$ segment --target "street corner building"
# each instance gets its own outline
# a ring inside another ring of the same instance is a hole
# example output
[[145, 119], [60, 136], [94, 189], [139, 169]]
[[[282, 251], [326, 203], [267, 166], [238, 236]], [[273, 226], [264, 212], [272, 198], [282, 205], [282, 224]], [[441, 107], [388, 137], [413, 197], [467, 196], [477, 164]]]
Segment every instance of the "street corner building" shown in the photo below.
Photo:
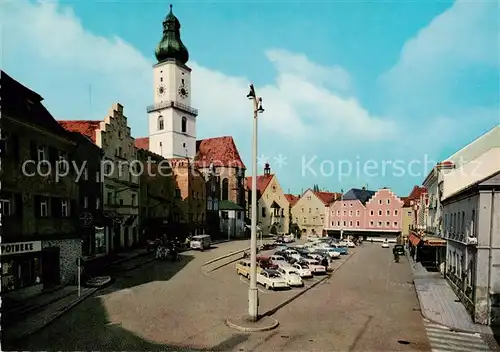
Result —
[[2, 297], [7, 304], [10, 295], [28, 294], [63, 284], [77, 283], [77, 262], [82, 254], [78, 215], [79, 211], [79, 185], [75, 181], [78, 172], [68, 163], [57, 162], [63, 160], [69, 162], [77, 160], [77, 144], [72, 135], [59, 125], [42, 103], [43, 99], [40, 95], [21, 84], [2, 71], [0, 76], [2, 109], [1, 128], [1, 152], [2, 161], [0, 173], [2, 182], [1, 207], [2, 238], [1, 251], [2, 281]]
[[[153, 80], [152, 85], [153, 103], [147, 107], [149, 132], [147, 137], [137, 138], [135, 142], [136, 147], [153, 153], [169, 161], [171, 165], [175, 184], [175, 200], [171, 209], [171, 223], [181, 237], [190, 234], [208, 233], [214, 238], [220, 235], [220, 227], [226, 224], [221, 219], [225, 210], [220, 208], [221, 202], [226, 201], [244, 209], [245, 203], [244, 181], [246, 168], [242, 161], [232, 136], [225, 136], [196, 140], [197, 132], [196, 126], [198, 110], [191, 106], [192, 95], [197, 93], [192, 90], [191, 77], [192, 70], [187, 64], [189, 60], [189, 53], [181, 38], [179, 21], [171, 10], [163, 22], [162, 37], [155, 51], [157, 62], [153, 66]], [[238, 236], [243, 230], [234, 227], [234, 236]], [[238, 215], [243, 219], [243, 211], [237, 211]]]

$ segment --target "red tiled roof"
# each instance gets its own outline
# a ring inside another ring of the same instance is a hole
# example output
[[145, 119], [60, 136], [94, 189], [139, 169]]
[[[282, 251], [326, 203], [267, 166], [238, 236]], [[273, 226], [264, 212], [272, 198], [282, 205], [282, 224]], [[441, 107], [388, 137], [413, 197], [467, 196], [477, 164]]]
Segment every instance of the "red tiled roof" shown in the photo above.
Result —
[[296, 196], [292, 194], [285, 194], [285, 196], [290, 205], [290, 206], [294, 206], [300, 198], [299, 196]]
[[341, 193], [329, 192], [312, 192], [326, 205], [328, 205], [334, 201], [341, 198], [342, 194]]
[[408, 197], [400, 197], [400, 198], [403, 202], [404, 203], [403, 207], [410, 207], [411, 205], [411, 199]]
[[232, 137], [230, 136], [222, 136], [224, 137], [206, 138], [208, 139], [198, 140], [196, 143], [197, 154], [195, 159], [196, 161], [196, 166], [199, 168], [209, 167], [212, 162], [214, 166], [235, 167], [246, 169], [246, 168], [240, 156], [237, 148]]
[[[195, 158], [196, 167], [200, 168], [209, 167], [212, 162], [214, 166], [217, 166], [246, 168], [240, 156], [237, 148], [232, 137], [230, 136], [225, 136], [223, 137], [218, 137], [199, 140], [196, 143], [197, 154]], [[143, 137], [141, 138], [135, 138], [135, 144], [136, 148], [149, 150], [149, 137]]]
[[58, 123], [67, 130], [72, 132], [76, 132], [80, 133], [90, 139], [94, 143], [96, 143], [96, 129], [99, 129], [101, 121], [91, 120], [58, 120]]
[[135, 141], [135, 147], [139, 149], [149, 150], [149, 137], [143, 137], [141, 138], [136, 138]]
[[[263, 175], [257, 176], [257, 189], [261, 196], [262, 195], [271, 181], [274, 175], [270, 174], [271, 175]], [[246, 184], [247, 190], [252, 190], [252, 177], [250, 176], [246, 178]]]
[[421, 195], [428, 192], [425, 187], [415, 186], [414, 186], [413, 190], [412, 190], [407, 198], [410, 200], [413, 200], [420, 199]]

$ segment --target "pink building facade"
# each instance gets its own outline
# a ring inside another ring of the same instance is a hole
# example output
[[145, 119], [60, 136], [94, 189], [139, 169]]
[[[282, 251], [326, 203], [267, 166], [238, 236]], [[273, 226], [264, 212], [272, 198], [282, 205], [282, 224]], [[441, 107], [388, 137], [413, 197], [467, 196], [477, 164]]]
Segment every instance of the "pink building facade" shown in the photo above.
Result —
[[351, 189], [344, 195], [342, 200], [334, 202], [327, 208], [325, 216], [325, 228], [328, 233], [340, 233], [341, 229], [345, 234], [354, 235], [361, 235], [361, 233], [377, 233], [383, 236], [386, 234], [392, 234], [396, 236], [402, 231], [403, 219], [403, 214], [402, 210], [404, 202], [388, 188], [383, 188], [376, 191], [362, 189]]

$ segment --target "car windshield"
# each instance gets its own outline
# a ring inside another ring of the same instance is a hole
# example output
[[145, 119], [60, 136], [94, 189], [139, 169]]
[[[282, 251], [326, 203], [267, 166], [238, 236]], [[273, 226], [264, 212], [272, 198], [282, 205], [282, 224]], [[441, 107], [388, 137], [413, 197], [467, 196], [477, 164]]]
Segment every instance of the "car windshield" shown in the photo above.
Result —
[[308, 265], [304, 264], [302, 264], [301, 267], [303, 269], [307, 269], [310, 267]]
[[280, 277], [280, 274], [277, 272], [271, 272], [273, 273], [268, 273], [269, 278], [276, 278]]
[[289, 274], [290, 275], [298, 275], [298, 273], [294, 271], [290, 271]]

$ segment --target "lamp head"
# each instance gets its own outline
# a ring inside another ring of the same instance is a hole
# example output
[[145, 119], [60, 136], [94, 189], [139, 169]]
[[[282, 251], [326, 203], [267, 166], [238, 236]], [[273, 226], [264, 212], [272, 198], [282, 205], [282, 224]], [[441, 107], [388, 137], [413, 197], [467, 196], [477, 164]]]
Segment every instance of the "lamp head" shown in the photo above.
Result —
[[250, 87], [250, 90], [248, 94], [247, 93], [247, 98], [250, 99], [254, 99], [255, 97], [255, 90], [253, 84], [250, 84], [249, 89]]
[[259, 113], [263, 113], [265, 111], [262, 105], [262, 99], [263, 98], [259, 97], [259, 101], [257, 111]]

